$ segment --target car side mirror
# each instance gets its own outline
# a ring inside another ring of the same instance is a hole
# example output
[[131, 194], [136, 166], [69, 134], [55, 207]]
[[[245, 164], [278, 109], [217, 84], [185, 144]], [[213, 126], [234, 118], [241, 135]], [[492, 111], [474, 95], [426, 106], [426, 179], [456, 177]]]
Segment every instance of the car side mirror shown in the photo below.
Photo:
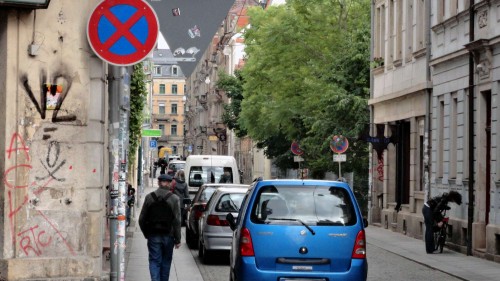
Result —
[[188, 205], [190, 205], [192, 201], [190, 198], [184, 198], [183, 200], [183, 204]]
[[226, 220], [227, 220], [232, 231], [233, 229], [233, 232], [236, 228], [236, 221], [233, 215], [231, 214], [233, 213], [228, 213], [226, 216]]
[[363, 218], [363, 223], [365, 228], [368, 227], [368, 222], [366, 218]]

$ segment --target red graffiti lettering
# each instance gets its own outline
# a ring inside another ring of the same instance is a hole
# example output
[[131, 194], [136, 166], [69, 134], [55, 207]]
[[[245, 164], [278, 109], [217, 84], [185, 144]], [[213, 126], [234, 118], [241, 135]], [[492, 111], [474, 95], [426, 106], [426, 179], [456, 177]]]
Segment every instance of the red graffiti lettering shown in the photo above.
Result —
[[40, 215], [47, 221], [56, 233], [61, 239], [65, 244], [68, 249], [72, 255], [76, 255], [76, 254], [69, 243], [68, 242], [63, 236], [59, 230], [41, 211], [37, 210]]
[[21, 164], [9, 168], [6, 170], [5, 171], [3, 175], [3, 180], [6, 186], [7, 186], [10, 188], [26, 188], [27, 186], [28, 185], [17, 186], [17, 185], [15, 186], [9, 183], [7, 178], [9, 174], [13, 171], [15, 171], [19, 168], [28, 168], [30, 171], [32, 167], [32, 166], [28, 164]]
[[[24, 151], [27, 161], [30, 161], [29, 151], [29, 147], [27, 147], [23, 139], [17, 132], [12, 135], [11, 140], [9, 147], [10, 148], [6, 150], [8, 158], [9, 160], [11, 157], [11, 153], [17, 151], [17, 150], [21, 150]], [[17, 146], [18, 143], [14, 141], [17, 140], [20, 142], [21, 146], [20, 148], [18, 147]]]
[[[52, 242], [52, 237], [45, 234], [46, 232], [43, 230], [37, 230], [39, 226], [35, 225], [37, 226], [31, 227], [27, 230], [18, 233], [18, 236], [22, 237], [20, 240], [19, 245], [26, 255], [29, 255], [29, 250], [34, 252], [36, 256], [40, 256], [42, 253], [41, 247], [43, 248], [48, 246]], [[41, 238], [41, 236], [48, 236], [43, 241]], [[37, 234], [35, 229], [39, 232]]]
[[378, 161], [377, 170], [378, 174], [378, 178], [377, 179], [382, 182], [383, 182], [384, 178], [384, 166], [383, 159], [379, 159]]

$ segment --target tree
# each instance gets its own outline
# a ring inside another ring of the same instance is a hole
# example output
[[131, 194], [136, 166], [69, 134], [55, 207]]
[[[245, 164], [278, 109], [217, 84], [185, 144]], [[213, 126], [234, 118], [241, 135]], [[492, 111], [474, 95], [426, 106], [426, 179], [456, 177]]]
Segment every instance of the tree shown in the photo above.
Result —
[[[348, 162], [343, 165], [342, 171], [352, 171], [367, 178], [368, 144], [355, 140], [369, 119], [367, 100], [369, 96], [369, 80], [370, 0], [289, 0], [284, 6], [272, 6], [265, 10], [259, 9], [249, 9], [251, 27], [245, 33], [247, 61], [242, 72], [243, 82], [243, 97], [239, 122], [240, 126], [246, 129], [250, 137], [268, 148], [272, 155], [291, 158], [289, 148], [292, 140], [298, 140], [305, 151], [306, 164], [315, 177], [320, 177], [327, 171], [331, 171], [335, 169], [329, 144], [332, 135], [341, 134], [349, 138], [350, 144]], [[280, 143], [276, 143], [276, 136], [281, 136]]]
[[228, 98], [230, 98], [230, 103], [224, 105], [224, 111], [222, 115], [222, 120], [226, 127], [234, 131], [237, 137], [242, 137], [246, 136], [247, 132], [238, 122], [239, 117], [241, 110], [241, 103], [243, 99], [243, 80], [240, 71], [236, 70], [234, 76], [226, 74], [222, 70], [219, 74], [219, 79], [216, 84], [217, 88], [224, 91]]
[[146, 103], [147, 91], [145, 81], [145, 75], [143, 70], [142, 63], [133, 65], [133, 72], [131, 76], [130, 93], [130, 106], [129, 129], [129, 144], [128, 157], [130, 164], [134, 161], [138, 145], [141, 139], [142, 127], [144, 119], [144, 115], [143, 111]]

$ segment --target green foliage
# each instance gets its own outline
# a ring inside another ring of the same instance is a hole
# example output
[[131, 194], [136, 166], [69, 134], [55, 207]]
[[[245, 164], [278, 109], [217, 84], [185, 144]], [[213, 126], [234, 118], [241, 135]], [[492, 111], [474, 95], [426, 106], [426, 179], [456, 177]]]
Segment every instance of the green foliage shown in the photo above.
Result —
[[219, 74], [219, 79], [216, 84], [217, 88], [224, 91], [227, 97], [231, 99], [230, 103], [224, 105], [224, 111], [222, 116], [222, 120], [226, 127], [234, 131], [236, 135], [240, 138], [246, 136], [247, 132], [238, 122], [239, 117], [241, 110], [241, 103], [243, 99], [243, 84], [244, 82], [241, 75], [240, 71], [235, 71], [234, 76], [229, 75], [222, 71]]
[[367, 103], [369, 97], [370, 49], [370, 0], [289, 0], [286, 5], [272, 6], [265, 10], [258, 8], [249, 10], [251, 28], [245, 34], [247, 61], [241, 74], [243, 78], [243, 97], [238, 123], [247, 130], [248, 135], [265, 148], [266, 155], [280, 159], [278, 163], [282, 169], [295, 165], [286, 161], [293, 159], [290, 150], [290, 145], [293, 140], [298, 140], [304, 150], [305, 165], [309, 168], [314, 176], [321, 177], [327, 171], [334, 171], [339, 168], [332, 160], [332, 152], [328, 146], [333, 135], [341, 134], [349, 138], [348, 162], [342, 164], [342, 171], [349, 172], [354, 171], [355, 175], [367, 178], [368, 144], [356, 140], [364, 125], [369, 122], [369, 113]]
[[144, 116], [143, 112], [146, 102], [147, 94], [147, 90], [145, 80], [145, 75], [143, 70], [142, 63], [133, 65], [133, 72], [131, 76], [130, 93], [130, 106], [129, 129], [129, 143], [128, 158], [130, 163], [135, 162], [135, 155], [139, 144], [141, 140], [142, 125], [144, 120]]

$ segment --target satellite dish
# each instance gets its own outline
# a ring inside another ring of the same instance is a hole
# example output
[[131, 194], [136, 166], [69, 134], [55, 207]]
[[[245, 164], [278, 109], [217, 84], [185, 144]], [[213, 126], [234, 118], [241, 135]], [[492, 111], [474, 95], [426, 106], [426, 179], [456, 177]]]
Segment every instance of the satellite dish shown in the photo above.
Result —
[[186, 52], [188, 54], [194, 55], [198, 53], [201, 50], [195, 47], [191, 47], [187, 49]]
[[185, 49], [180, 47], [181, 48], [177, 48], [174, 52], [173, 55], [176, 56], [180, 55], [184, 55], [185, 51], [186, 53]]

